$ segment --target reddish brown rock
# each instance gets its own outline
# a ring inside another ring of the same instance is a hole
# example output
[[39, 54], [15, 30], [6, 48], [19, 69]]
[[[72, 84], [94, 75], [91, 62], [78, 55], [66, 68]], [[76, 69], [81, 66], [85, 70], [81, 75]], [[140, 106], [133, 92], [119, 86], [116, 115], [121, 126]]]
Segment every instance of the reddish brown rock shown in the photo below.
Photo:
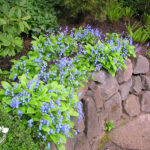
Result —
[[128, 69], [127, 70], [123, 69], [118, 71], [116, 75], [116, 78], [119, 84], [120, 84], [127, 81], [131, 78], [133, 71], [133, 67], [132, 63], [130, 59], [128, 59], [125, 63]]
[[94, 75], [94, 81], [98, 82], [102, 84], [104, 83], [105, 79], [109, 77], [110, 76], [111, 76], [107, 71], [103, 70], [101, 71], [95, 72]]
[[133, 72], [135, 74], [144, 74], [148, 72], [149, 72], [149, 62], [146, 57], [142, 56], [143, 55], [138, 55], [136, 60]]
[[76, 143], [74, 147], [74, 149], [73, 148], [69, 150], [92, 150], [91, 149], [91, 147], [88, 140], [84, 134], [80, 134], [82, 135], [78, 135], [78, 137]]
[[101, 91], [99, 90], [101, 90], [99, 86], [98, 86], [94, 93], [93, 97], [96, 105], [97, 111], [99, 111], [103, 106], [104, 101], [103, 100], [101, 95]]
[[129, 79], [128, 81], [120, 85], [119, 90], [121, 97], [122, 100], [125, 100], [127, 97], [129, 93], [130, 89], [132, 85], [132, 79]]
[[130, 90], [131, 93], [136, 95], [140, 93], [142, 89], [142, 84], [140, 76], [133, 76], [132, 79], [132, 86]]
[[83, 87], [79, 87], [79, 93], [78, 94], [79, 100], [83, 99], [84, 95], [85, 97], [86, 92], [88, 89], [88, 84], [85, 82], [83, 82], [84, 86]]
[[148, 114], [147, 114], [139, 116], [137, 119], [131, 121], [125, 125], [123, 126], [112, 130], [109, 135], [109, 139], [114, 143], [119, 146], [125, 149], [143, 150], [150, 150], [150, 115]]
[[133, 95], [130, 94], [130, 96], [129, 94], [126, 100], [124, 105], [124, 109], [125, 109], [129, 116], [134, 117], [132, 116], [136, 116], [140, 114], [140, 107], [139, 98], [137, 96]]
[[75, 124], [75, 130], [76, 128], [79, 132], [83, 132], [85, 128], [84, 119], [81, 119], [80, 122], [76, 121]]
[[85, 112], [85, 128], [86, 136], [87, 136], [89, 140], [93, 138], [94, 137], [98, 136], [100, 133], [101, 132], [97, 132], [100, 130], [99, 121], [98, 123], [98, 118], [96, 110], [96, 106], [93, 99], [91, 97], [87, 97], [85, 101], [84, 107], [86, 108], [84, 108]]
[[100, 89], [101, 96], [104, 101], [108, 100], [111, 96], [118, 92], [119, 86], [117, 81], [116, 78], [115, 78], [111, 76], [108, 78], [107, 78], [103, 84], [99, 85]]
[[121, 97], [119, 93], [117, 93], [111, 97], [108, 101], [106, 101], [104, 105], [105, 113], [107, 117], [107, 121], [113, 120], [115, 121], [119, 119], [120, 119], [120, 118], [122, 114], [122, 108], [121, 101]]
[[141, 99], [141, 107], [142, 111], [149, 113], [150, 111], [150, 91], [147, 91], [143, 93]]
[[142, 84], [142, 89], [147, 90], [149, 90], [150, 92], [150, 76], [141, 75], [143, 76], [141, 76]]

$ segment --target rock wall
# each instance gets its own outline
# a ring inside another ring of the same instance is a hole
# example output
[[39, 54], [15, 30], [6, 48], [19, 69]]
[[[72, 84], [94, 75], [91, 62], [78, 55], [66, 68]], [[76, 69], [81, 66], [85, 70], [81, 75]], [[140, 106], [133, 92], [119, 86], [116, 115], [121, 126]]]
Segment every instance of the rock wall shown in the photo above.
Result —
[[[106, 121], [114, 120], [114, 124], [116, 128], [125, 124], [130, 120], [132, 120], [136, 117], [142, 114], [150, 113], [150, 75], [148, 75], [150, 70], [149, 61], [143, 56], [139, 55], [136, 59], [129, 59], [125, 62], [129, 70], [123, 70], [125, 69], [120, 70], [116, 73], [116, 77], [112, 77], [108, 72], [102, 70], [94, 73], [94, 79], [87, 83], [86, 82], [84, 87], [80, 88], [81, 93], [80, 97], [79, 97], [83, 104], [84, 118], [80, 123], [75, 123], [75, 128], [79, 130], [79, 134], [73, 139], [68, 139], [66, 145], [66, 150], [97, 150], [101, 139], [104, 136], [105, 130], [104, 131]], [[56, 146], [52, 144], [52, 150], [57, 150]]]

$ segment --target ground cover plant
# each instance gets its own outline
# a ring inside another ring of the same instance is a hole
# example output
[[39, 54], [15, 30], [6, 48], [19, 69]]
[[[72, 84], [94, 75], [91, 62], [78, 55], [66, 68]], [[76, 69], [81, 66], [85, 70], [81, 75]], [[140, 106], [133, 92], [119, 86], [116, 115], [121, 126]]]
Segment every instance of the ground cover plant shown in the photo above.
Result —
[[13, 56], [14, 56], [21, 51], [23, 47], [22, 45], [23, 41], [21, 37], [20, 38], [21, 33], [25, 33], [29, 35], [34, 35], [45, 34], [48, 30], [52, 30], [58, 28], [57, 18], [56, 17], [56, 13], [53, 7], [49, 2], [45, 0], [41, 3], [39, 0], [35, 2], [34, 0], [15, 0], [11, 1], [7, 0], [9, 1], [1, 1], [0, 4], [0, 53], [0, 57]]
[[78, 96], [80, 96], [79, 87], [84, 85], [81, 82], [86, 81], [92, 76], [92, 72], [97, 71], [103, 68], [115, 76], [116, 71], [124, 67], [126, 70], [125, 60], [130, 56], [135, 56], [134, 46], [132, 46], [132, 39], [123, 39], [119, 34], [107, 34], [106, 39], [101, 35], [98, 30], [92, 29], [89, 25], [85, 28], [73, 29], [69, 34], [67, 27], [65, 31], [61, 31], [56, 34], [54, 32], [49, 36], [41, 36], [38, 38], [34, 37], [32, 50], [26, 56], [22, 56], [19, 60], [12, 60], [13, 65], [9, 74], [9, 78], [12, 82], [1, 81], [3, 87], [0, 91], [0, 105], [3, 111], [6, 111], [11, 117], [18, 117], [22, 129], [30, 128], [32, 137], [37, 138], [45, 143], [42, 148], [46, 147], [50, 149], [50, 145], [53, 141], [60, 150], [65, 149], [64, 144], [67, 138], [71, 137], [78, 132], [74, 128], [74, 123], [75, 119], [79, 122], [83, 118], [82, 105], [81, 101], [78, 100]]

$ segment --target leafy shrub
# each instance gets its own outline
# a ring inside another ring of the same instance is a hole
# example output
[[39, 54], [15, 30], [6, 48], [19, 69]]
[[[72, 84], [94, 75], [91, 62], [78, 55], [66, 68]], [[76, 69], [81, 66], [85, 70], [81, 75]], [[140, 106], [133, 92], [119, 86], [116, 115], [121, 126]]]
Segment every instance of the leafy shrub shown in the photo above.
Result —
[[31, 19], [28, 20], [28, 23], [31, 27], [32, 34], [37, 35], [46, 33], [47, 31], [48, 30], [53, 31], [51, 30], [58, 29], [58, 25], [56, 15], [56, 13], [54, 9], [52, 3], [47, 0], [43, 0], [42, 2], [39, 0], [36, 1], [32, 0], [26, 0], [25, 10], [26, 9], [28, 13], [29, 15], [30, 13]]
[[150, 8], [149, 10], [150, 4], [149, 0], [133, 0], [135, 1], [129, 0], [118, 0], [119, 2], [123, 4], [124, 7], [128, 6], [126, 7], [131, 7], [132, 11], [133, 9], [135, 13], [140, 18], [142, 18], [140, 17], [144, 15], [144, 13], [150, 14]]
[[1, 32], [0, 33], [0, 56], [4, 57], [8, 55], [11, 56], [13, 56], [17, 53], [15, 52], [20, 52], [22, 48], [22, 40], [19, 36], [21, 32], [26, 32], [28, 28], [29, 30], [30, 28], [26, 21], [31, 17], [29, 15], [25, 15], [22, 13], [22, 9], [19, 6], [11, 7], [10, 3], [4, 2], [4, 4], [0, 6], [0, 31], [3, 31]]
[[144, 22], [146, 25], [150, 25], [150, 15], [149, 15], [145, 13], [144, 16]]
[[110, 1], [110, 2], [107, 8], [107, 13], [108, 17], [111, 22], [116, 22], [123, 16], [123, 12], [122, 5], [116, 1]]
[[149, 33], [148, 27], [146, 30], [142, 25], [141, 27], [139, 23], [134, 23], [131, 27], [130, 22], [127, 26], [127, 29], [130, 36], [133, 40], [133, 41], [138, 42], [145, 43], [150, 37], [148, 31]]
[[85, 30], [81, 28], [72, 30], [69, 35], [66, 30], [61, 33], [49, 35], [51, 37], [45, 37], [41, 36], [33, 41], [33, 50], [26, 56], [21, 57], [20, 60], [13, 60], [14, 64], [11, 70], [9, 78], [17, 82], [8, 83], [3, 81], [1, 82], [4, 89], [0, 89], [0, 94], [1, 106], [5, 107], [3, 109], [11, 115], [19, 115], [19, 117], [22, 121], [20, 122], [23, 127], [30, 126], [32, 133], [35, 133], [35, 136], [46, 142], [54, 142], [59, 149], [64, 149], [63, 143], [65, 143], [67, 138], [72, 136], [72, 132], [76, 132], [74, 129], [74, 119], [80, 121], [83, 117], [82, 108], [82, 104], [78, 99], [79, 93], [79, 87], [83, 85], [81, 81], [88, 81], [89, 77], [91, 77], [91, 72], [100, 70], [102, 68], [106, 69], [114, 76], [116, 71], [123, 67], [126, 68], [124, 62], [128, 56], [133, 55], [135, 58], [134, 46], [130, 45], [129, 41], [121, 38], [116, 34], [108, 34], [106, 39], [102, 41], [101, 34], [97, 31], [88, 26]]
[[32, 0], [17, 0], [13, 1], [7, 1], [9, 2], [4, 1], [0, 7], [0, 37], [5, 37], [0, 39], [0, 56], [3, 57], [10, 56], [14, 56], [14, 55], [22, 50], [22, 39], [18, 36], [20, 36], [20, 33], [24, 32], [28, 35], [32, 30], [32, 34], [43, 34], [47, 32], [47, 30], [52, 30], [58, 28], [57, 20], [55, 11], [50, 2], [46, 0], [45, 0], [41, 2], [40, 0], [36, 1]]
[[0, 120], [0, 126], [8, 127], [9, 129], [8, 133], [5, 140], [1, 145], [1, 150], [9, 150], [7, 149], [14, 150], [21, 150], [19, 149], [28, 150], [37, 150], [41, 147], [39, 147], [42, 142], [35, 143], [35, 141], [33, 141], [33, 137], [31, 137], [31, 130], [30, 128], [24, 129], [23, 130], [20, 124], [20, 122], [22, 121], [18, 120], [17, 116], [12, 119], [11, 116], [9, 116], [7, 112], [1, 111], [0, 112], [1, 115]]
[[134, 10], [131, 9], [131, 7], [125, 7], [124, 10], [123, 16], [127, 17], [126, 18], [126, 21], [129, 21], [131, 17], [133, 17], [135, 14]]

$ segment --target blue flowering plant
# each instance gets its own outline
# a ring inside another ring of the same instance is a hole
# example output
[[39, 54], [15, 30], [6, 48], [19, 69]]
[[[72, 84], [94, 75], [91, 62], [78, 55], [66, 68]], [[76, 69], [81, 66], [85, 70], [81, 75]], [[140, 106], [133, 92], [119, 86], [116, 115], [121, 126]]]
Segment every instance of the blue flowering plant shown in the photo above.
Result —
[[50, 83], [46, 84], [42, 81], [38, 79], [38, 76], [36, 76], [30, 81], [24, 74], [19, 77], [19, 83], [13, 82], [12, 81], [12, 85], [7, 82], [3, 81], [2, 82], [3, 89], [0, 90], [1, 105], [4, 106], [4, 110], [8, 112], [10, 115], [14, 114], [18, 115], [18, 118], [21, 119], [22, 127], [27, 125], [37, 131], [37, 137], [43, 139], [44, 141], [51, 142], [53, 141], [57, 146], [59, 148], [63, 147], [63, 143], [65, 143], [67, 138], [72, 136], [71, 130], [74, 126], [73, 120], [70, 118], [75, 118], [80, 119], [83, 117], [82, 112], [82, 105], [78, 102], [78, 98], [77, 94], [73, 92], [73, 91], [70, 87], [66, 88], [62, 85], [58, 84], [56, 80]]
[[132, 39], [129, 40], [121, 38], [118, 34], [107, 34], [107, 36], [104, 40], [101, 33], [97, 29], [93, 29], [89, 26], [86, 28], [73, 29], [69, 34], [67, 28], [64, 32], [54, 33], [49, 36], [41, 36], [38, 38], [34, 37], [32, 50], [26, 56], [22, 56], [19, 60], [11, 60], [15, 64], [11, 67], [9, 78], [13, 82], [9, 83], [4, 81], [1, 82], [3, 87], [0, 91], [0, 100], [1, 107], [11, 115], [17, 115], [21, 121], [22, 127], [29, 126], [38, 139], [39, 138], [47, 143], [49, 148], [50, 143], [54, 142], [60, 150], [65, 149], [63, 145], [68, 137], [72, 137], [72, 133], [76, 132], [74, 129], [74, 121], [78, 119], [78, 123], [83, 117], [82, 108], [82, 103], [78, 99], [81, 93], [79, 93], [79, 87], [83, 86], [82, 81], [88, 82], [88, 80], [91, 76], [92, 72], [101, 70], [102, 68], [108, 70], [114, 77], [116, 72], [116, 71], [123, 67], [126, 68], [125, 61], [129, 56], [135, 56], [134, 46], [132, 46]]

